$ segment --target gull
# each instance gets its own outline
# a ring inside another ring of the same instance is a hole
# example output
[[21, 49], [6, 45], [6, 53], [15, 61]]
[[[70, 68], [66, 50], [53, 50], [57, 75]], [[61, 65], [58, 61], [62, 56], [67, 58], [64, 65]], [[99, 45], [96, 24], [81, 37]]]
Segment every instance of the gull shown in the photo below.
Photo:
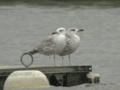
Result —
[[78, 36], [79, 32], [84, 31], [84, 29], [78, 29], [72, 28], [68, 30], [65, 35], [66, 37], [66, 44], [62, 52], [57, 55], [64, 57], [63, 56], [69, 55], [68, 56], [69, 62], [69, 66], [71, 64], [70, 57], [71, 54], [75, 52], [78, 48], [80, 44], [80, 38], [79, 34]]
[[54, 56], [54, 66], [56, 64], [55, 61], [55, 55], [61, 53], [63, 50], [66, 44], [65, 40], [66, 38], [65, 37], [65, 33], [64, 35], [65, 31], [65, 28], [61, 28], [63, 27], [59, 28], [55, 31], [57, 32], [54, 32], [46, 39], [41, 42], [39, 46], [38, 44], [38, 46], [34, 48], [30, 51], [28, 53], [32, 55], [38, 53], [49, 56], [52, 55]]

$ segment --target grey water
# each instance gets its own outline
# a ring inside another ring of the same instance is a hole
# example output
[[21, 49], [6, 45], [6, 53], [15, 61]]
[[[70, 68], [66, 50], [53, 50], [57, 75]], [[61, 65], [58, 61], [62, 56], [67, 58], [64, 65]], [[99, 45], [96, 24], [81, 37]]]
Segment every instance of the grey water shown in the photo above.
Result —
[[[105, 1], [103, 0], [100, 1], [96, 0], [85, 0], [79, 1], [75, 0], [75, 1], [64, 0], [60, 1], [50, 0], [41, 1], [35, 0], [0, 0], [0, 68], [7, 67], [7, 68], [17, 66], [22, 66], [20, 62], [20, 57], [23, 52], [30, 50], [36, 46], [39, 45], [40, 41], [44, 39], [59, 27], [71, 28], [72, 27], [85, 29], [85, 30], [81, 35], [81, 39], [80, 48], [73, 54], [71, 56], [72, 65], [92, 65], [93, 67], [93, 72], [99, 73], [101, 76], [101, 84], [88, 86], [86, 85], [80, 85], [72, 87], [61, 87], [43, 88], [46, 90], [55, 90], [59, 89], [66, 90], [74, 90], [72, 89], [79, 90], [120, 90], [120, 1], [116, 0]], [[34, 61], [33, 65], [42, 66], [52, 66], [54, 65], [52, 57], [48, 57], [43, 55], [36, 54], [34, 57]], [[62, 60], [58, 55], [56, 59], [56, 64], [61, 67], [62, 61]], [[68, 60], [66, 56], [64, 60], [64, 65], [68, 65]], [[27, 89], [30, 90], [41, 90], [39, 89]], [[24, 90], [22, 89], [17, 89], [20, 90]]]

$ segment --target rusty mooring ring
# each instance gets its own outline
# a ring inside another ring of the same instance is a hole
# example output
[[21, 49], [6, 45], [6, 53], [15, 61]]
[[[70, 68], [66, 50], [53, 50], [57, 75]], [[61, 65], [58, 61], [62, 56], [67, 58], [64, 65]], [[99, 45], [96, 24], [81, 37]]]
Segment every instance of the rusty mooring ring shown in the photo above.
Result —
[[[31, 54], [27, 52], [25, 53], [23, 53], [20, 58], [21, 63], [24, 67], [25, 65], [25, 68], [29, 68], [33, 63], [33, 58], [32, 54]], [[23, 57], [26, 55], [29, 55], [31, 58], [31, 62], [29, 64], [25, 64], [23, 61]]]

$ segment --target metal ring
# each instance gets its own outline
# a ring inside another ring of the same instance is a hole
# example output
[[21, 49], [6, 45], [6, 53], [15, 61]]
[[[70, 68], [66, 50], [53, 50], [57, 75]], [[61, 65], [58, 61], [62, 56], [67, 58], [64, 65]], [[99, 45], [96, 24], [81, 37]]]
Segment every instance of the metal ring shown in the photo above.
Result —
[[[25, 52], [27, 53], [23, 53], [20, 58], [21, 64], [25, 66], [27, 68], [29, 68], [33, 63], [33, 58], [32, 54]], [[23, 60], [23, 58], [25, 55], [29, 55], [31, 58], [31, 62], [29, 64], [25, 64]]]

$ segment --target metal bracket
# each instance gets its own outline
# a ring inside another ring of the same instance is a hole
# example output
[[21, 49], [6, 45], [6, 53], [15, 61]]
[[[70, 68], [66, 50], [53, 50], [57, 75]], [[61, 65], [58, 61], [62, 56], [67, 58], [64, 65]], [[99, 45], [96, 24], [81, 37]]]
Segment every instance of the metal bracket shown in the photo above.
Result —
[[[20, 58], [20, 61], [23, 66], [25, 66], [25, 68], [29, 68], [33, 63], [33, 58], [32, 54], [31, 54], [27, 52], [25, 53], [23, 53]], [[23, 58], [25, 55], [29, 55], [31, 58], [31, 59], [30, 63], [26, 64], [24, 63]]]

